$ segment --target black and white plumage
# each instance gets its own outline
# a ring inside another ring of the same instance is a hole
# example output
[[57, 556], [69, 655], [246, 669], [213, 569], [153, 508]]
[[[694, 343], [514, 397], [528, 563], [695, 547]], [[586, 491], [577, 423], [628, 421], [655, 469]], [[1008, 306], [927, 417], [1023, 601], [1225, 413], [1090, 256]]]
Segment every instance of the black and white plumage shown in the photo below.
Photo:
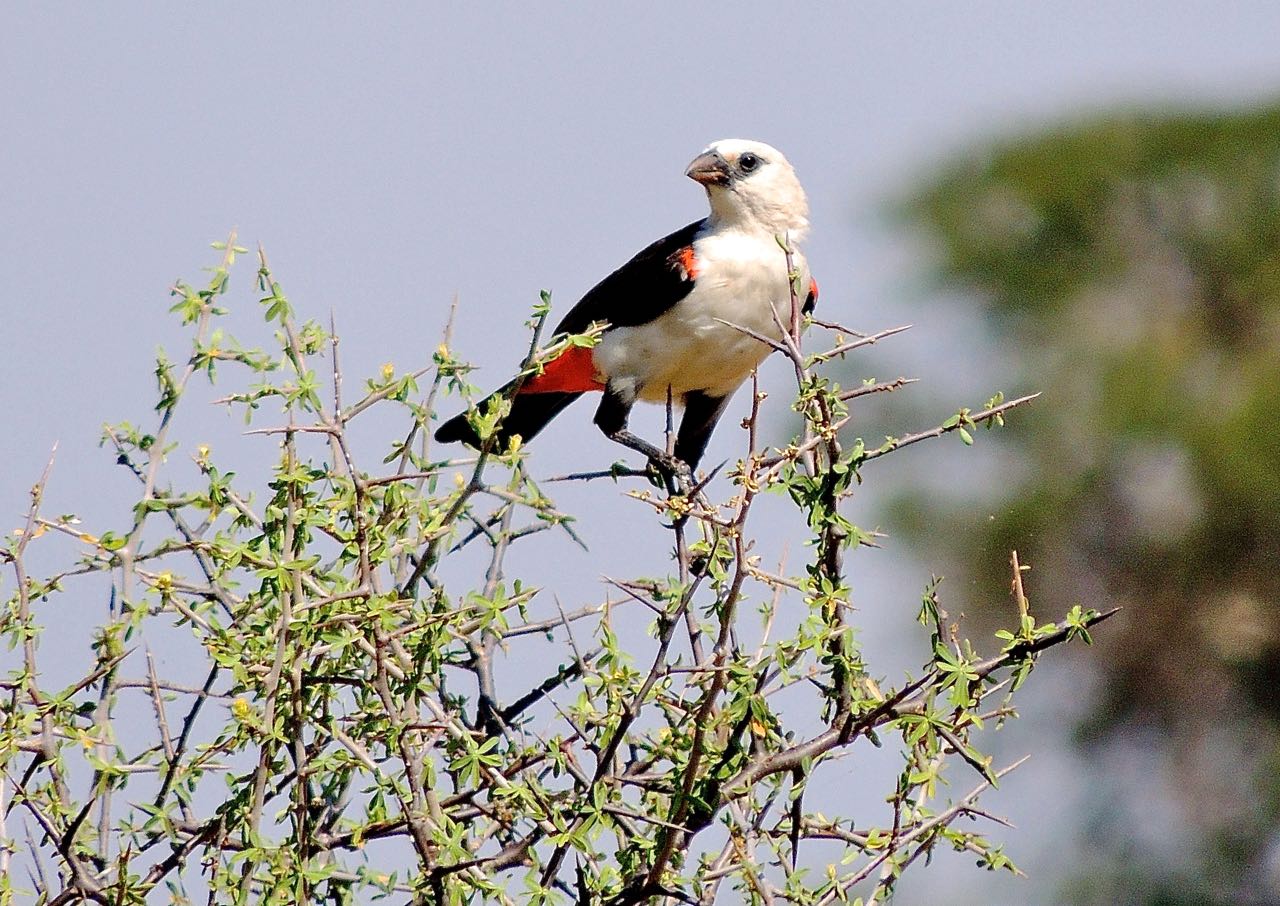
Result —
[[[777, 240], [786, 236], [802, 286], [810, 288], [804, 303], [807, 312], [816, 301], [816, 287], [799, 246], [808, 231], [808, 201], [791, 165], [779, 151], [761, 142], [732, 139], [713, 143], [688, 166], [686, 174], [706, 188], [711, 214], [653, 243], [588, 291], [556, 327], [557, 334], [583, 333], [595, 322], [608, 325], [594, 349], [572, 349], [545, 367], [544, 373], [521, 384], [497, 436], [500, 445], [516, 434], [528, 442], [552, 418], [586, 391], [604, 391], [594, 421], [607, 436], [642, 452], [663, 466], [670, 457], [626, 431], [629, 412], [638, 400], [665, 403], [669, 395], [684, 408], [675, 448], [676, 462], [695, 468], [730, 397], [772, 349], [731, 324], [780, 340], [779, 324], [790, 323], [791, 297], [786, 258]], [[440, 442], [479, 442], [464, 413], [445, 422], [435, 433]]]

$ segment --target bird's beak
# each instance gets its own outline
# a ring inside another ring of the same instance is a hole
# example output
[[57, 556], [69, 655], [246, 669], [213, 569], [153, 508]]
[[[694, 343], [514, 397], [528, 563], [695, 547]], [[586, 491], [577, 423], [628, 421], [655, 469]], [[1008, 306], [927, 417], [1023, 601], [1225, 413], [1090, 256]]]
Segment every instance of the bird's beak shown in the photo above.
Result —
[[720, 154], [710, 150], [700, 155], [691, 162], [686, 171], [688, 177], [705, 186], [727, 186], [730, 180], [730, 172], [728, 164]]

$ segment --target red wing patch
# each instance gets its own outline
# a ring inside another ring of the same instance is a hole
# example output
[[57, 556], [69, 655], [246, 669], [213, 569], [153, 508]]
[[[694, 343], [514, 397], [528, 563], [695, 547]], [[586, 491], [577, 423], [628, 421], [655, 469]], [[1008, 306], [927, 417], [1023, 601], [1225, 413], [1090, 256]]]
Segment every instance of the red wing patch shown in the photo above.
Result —
[[811, 277], [809, 286], [809, 290], [802, 307], [802, 311], [805, 315], [812, 313], [816, 305], [819, 293], [817, 281]]
[[699, 270], [695, 252], [693, 246], [691, 245], [679, 249], [674, 256], [678, 264], [683, 271], [687, 279], [692, 280], [696, 280]]
[[542, 374], [527, 379], [519, 389], [518, 394], [560, 392], [586, 392], [604, 390], [604, 383], [597, 381], [592, 348], [573, 346], [564, 351], [559, 357], [545, 365]]

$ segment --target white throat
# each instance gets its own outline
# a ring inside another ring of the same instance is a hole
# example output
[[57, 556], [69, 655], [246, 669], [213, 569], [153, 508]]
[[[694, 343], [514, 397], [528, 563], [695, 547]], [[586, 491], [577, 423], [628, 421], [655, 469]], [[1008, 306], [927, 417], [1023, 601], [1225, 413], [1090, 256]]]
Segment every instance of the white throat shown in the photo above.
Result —
[[803, 194], [766, 198], [754, 193], [749, 194], [732, 187], [710, 186], [707, 192], [711, 210], [710, 220], [713, 228], [726, 228], [752, 232], [761, 232], [776, 236], [788, 235], [791, 241], [802, 241], [809, 231], [808, 206]]

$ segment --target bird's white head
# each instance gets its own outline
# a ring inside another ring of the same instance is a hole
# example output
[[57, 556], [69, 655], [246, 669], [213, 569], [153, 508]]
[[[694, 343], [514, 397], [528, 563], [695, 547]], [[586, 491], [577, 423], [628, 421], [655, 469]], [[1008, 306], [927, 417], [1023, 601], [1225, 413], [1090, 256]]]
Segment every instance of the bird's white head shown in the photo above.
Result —
[[776, 235], [789, 234], [793, 240], [802, 240], [808, 229], [808, 205], [806, 196], [790, 163], [778, 150], [762, 142], [740, 139], [726, 139], [711, 143], [689, 166], [685, 173], [706, 188], [712, 211], [712, 219], [718, 223], [753, 230], [762, 230]]

